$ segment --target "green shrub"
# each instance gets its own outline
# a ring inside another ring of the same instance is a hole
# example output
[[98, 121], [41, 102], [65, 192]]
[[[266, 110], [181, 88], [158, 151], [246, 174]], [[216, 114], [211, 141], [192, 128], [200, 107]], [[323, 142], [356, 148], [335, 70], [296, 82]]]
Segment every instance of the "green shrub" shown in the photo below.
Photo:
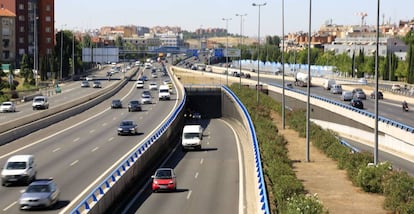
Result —
[[383, 191], [383, 185], [382, 183], [387, 174], [392, 170], [391, 164], [389, 162], [385, 162], [374, 166], [376, 165], [370, 165], [363, 167], [361, 167], [357, 177], [357, 184], [366, 192], [378, 193], [382, 193]]
[[322, 204], [319, 200], [317, 196], [318, 195], [313, 196], [307, 195], [295, 195], [288, 199], [286, 203], [286, 210], [282, 213], [291, 214], [319, 214], [324, 213]]
[[393, 171], [386, 176], [383, 183], [383, 187], [384, 195], [386, 196], [384, 204], [385, 208], [395, 212], [401, 211], [398, 213], [414, 213], [414, 212], [401, 212], [404, 210], [413, 210], [414, 206], [414, 178], [410, 176], [405, 172], [397, 171]]

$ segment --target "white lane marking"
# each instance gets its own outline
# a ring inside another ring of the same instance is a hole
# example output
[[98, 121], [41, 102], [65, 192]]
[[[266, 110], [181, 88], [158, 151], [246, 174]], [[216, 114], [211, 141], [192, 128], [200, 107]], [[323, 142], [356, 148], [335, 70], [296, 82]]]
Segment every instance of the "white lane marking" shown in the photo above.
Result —
[[203, 157], [200, 161], [200, 165], [202, 165], [204, 161]]
[[93, 129], [88, 132], [92, 133], [95, 132], [95, 129]]
[[192, 190], [189, 190], [189, 191], [186, 198], [188, 199], [186, 200], [190, 199], [191, 193], [192, 195]]
[[196, 180], [198, 178], [199, 172], [196, 172], [195, 176], [194, 176]]
[[94, 152], [99, 149], [99, 147], [95, 147], [95, 148], [90, 151], [93, 152]]
[[[111, 166], [94, 181], [87, 187], [78, 195], [73, 199], [71, 201], [64, 209], [59, 212], [59, 214], [63, 214], [67, 213], [69, 208], [73, 207], [74, 203], [78, 203], [79, 200], [89, 191], [95, 186], [96, 186], [99, 181], [106, 175], [122, 162], [125, 158], [129, 156], [129, 154], [136, 150], [144, 141], [145, 139], [134, 146], [130, 151], [129, 151], [125, 153], [126, 154], [117, 160], [119, 161], [116, 162]], [[164, 119], [164, 120], [160, 122], [158, 126], [151, 131], [148, 136], [152, 136], [165, 122], [171, 115], [173, 112], [177, 107], [180, 100], [177, 95], [177, 98], [172, 109], [169, 113]], [[131, 89], [129, 93], [122, 98], [123, 99], [128, 95], [136, 90], [132, 86]], [[132, 205], [130, 202], [125, 210], [129, 210]], [[137, 199], [138, 193], [131, 202], [135, 202]], [[102, 111], [99, 115], [105, 113], [105, 111]], [[71, 126], [73, 127], [78, 125], [80, 124], [75, 124], [77, 125]], [[111, 108], [107, 108], [108, 111]], [[94, 117], [91, 117], [87, 119], [90, 119]], [[177, 86], [173, 83], [176, 88]], [[170, 155], [172, 154], [174, 153], [170, 153]]]
[[15, 205], [16, 203], [17, 205], [17, 201], [14, 202], [10, 204], [10, 205], [3, 209], [3, 212], [7, 211], [9, 209]]
[[239, 208], [238, 212], [239, 214], [244, 213], [244, 204], [243, 206], [244, 198], [244, 194], [243, 196], [244, 191], [243, 187], [244, 183], [244, 174], [243, 167], [241, 150], [240, 145], [240, 140], [238, 136], [236, 131], [233, 128], [227, 121], [223, 120], [222, 120], [232, 131], [234, 136], [236, 140], [237, 150], [238, 154], [239, 172], [239, 200], [238, 205], [239, 203]]
[[76, 138], [72, 141], [75, 142], [76, 142], [80, 140], [80, 138]]
[[56, 152], [60, 150], [62, 148], [57, 148], [52, 151], [52, 152]]
[[110, 137], [108, 140], [108, 142], [112, 141], [114, 138], [115, 137]]
[[76, 160], [69, 165], [72, 166], [78, 163], [79, 161], [80, 160]]

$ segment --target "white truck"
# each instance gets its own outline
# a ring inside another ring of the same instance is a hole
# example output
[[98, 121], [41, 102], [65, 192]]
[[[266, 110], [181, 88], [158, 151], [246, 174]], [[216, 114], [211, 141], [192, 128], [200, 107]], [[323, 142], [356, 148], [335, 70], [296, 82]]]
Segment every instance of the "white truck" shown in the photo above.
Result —
[[161, 85], [159, 88], [159, 100], [170, 100], [170, 89], [169, 85]]
[[323, 88], [327, 90], [329, 90], [333, 87], [332, 86], [336, 84], [336, 81], [333, 79], [325, 79], [323, 83]]
[[200, 126], [202, 125], [185, 125], [183, 129], [182, 138], [182, 146], [183, 150], [187, 150], [186, 149], [192, 148], [200, 150], [202, 146], [201, 144], [203, 135], [203, 128]]
[[307, 73], [302, 72], [298, 72], [296, 73], [295, 74], [295, 86], [306, 87], [308, 83], [308, 76], [309, 78], [309, 83], [311, 79], [310, 77], [309, 77]]

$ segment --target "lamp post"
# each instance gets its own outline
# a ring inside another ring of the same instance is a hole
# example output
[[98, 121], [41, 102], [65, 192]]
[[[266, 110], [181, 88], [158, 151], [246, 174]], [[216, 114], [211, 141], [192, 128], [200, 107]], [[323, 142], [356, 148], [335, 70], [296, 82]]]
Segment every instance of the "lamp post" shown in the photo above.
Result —
[[229, 43], [228, 34], [228, 22], [233, 19], [229, 18], [222, 18], [222, 20], [226, 22], [226, 49], [225, 53], [226, 61], [226, 85], [228, 85], [228, 72], [229, 74], [228, 67], [229, 67], [228, 62], [228, 41]]
[[38, 84], [38, 54], [37, 39], [38, 35], [37, 34], [37, 18], [38, 20], [37, 13], [36, 4], [34, 4], [34, 9], [33, 7], [34, 13], [34, 67], [33, 65], [34, 73], [33, 71], [35, 78], [35, 85], [37, 88]]
[[72, 34], [72, 79], [75, 74], [75, 53], [74, 55], [75, 49], [74, 51], [75, 47], [75, 31], [73, 31]]
[[284, 54], [285, 50], [284, 35], [284, 0], [282, 0], [282, 51], [281, 55], [282, 61], [282, 98], [282, 129], [285, 129], [285, 90], [285, 63]]
[[258, 8], [258, 37], [257, 54], [257, 83], [256, 88], [257, 94], [256, 92], [257, 98], [257, 104], [259, 104], [259, 99], [260, 75], [260, 70], [259, 72], [260, 66], [260, 31], [260, 9], [261, 7], [266, 5], [267, 4], [266, 2], [261, 4], [253, 3], [252, 6], [257, 6]]
[[235, 15], [240, 17], [240, 40], [239, 42], [240, 46], [240, 50], [239, 67], [239, 73], [240, 71], [239, 80], [239, 89], [241, 89], [241, 76], [242, 70], [241, 59], [242, 61], [241, 51], [243, 43], [242, 40], [243, 39], [242, 32], [243, 27], [242, 25], [243, 21], [243, 17], [248, 15], [246, 14], [235, 14]]
[[311, 65], [310, 66], [311, 44], [311, 18], [312, 4], [312, 0], [309, 0], [309, 20], [308, 45], [308, 55], [307, 59], [308, 63], [308, 69], [307, 88], [307, 102], [306, 121], [306, 162], [310, 162], [310, 109], [310, 93], [311, 75], [310, 71]]

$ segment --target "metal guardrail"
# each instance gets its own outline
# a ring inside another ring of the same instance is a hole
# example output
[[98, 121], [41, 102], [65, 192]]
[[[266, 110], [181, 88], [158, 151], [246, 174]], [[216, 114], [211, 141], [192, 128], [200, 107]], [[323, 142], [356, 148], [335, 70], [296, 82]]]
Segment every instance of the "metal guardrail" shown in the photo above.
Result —
[[[370, 112], [353, 107], [334, 100], [329, 99], [321, 96], [311, 94], [310, 97], [323, 101], [327, 103], [342, 107], [343, 108], [353, 111], [365, 116], [374, 119], [376, 115]], [[410, 133], [414, 133], [414, 127], [409, 126], [405, 124], [380, 116], [378, 118], [379, 122], [382, 122], [387, 124], [401, 129], [406, 131]], [[307, 95], [308, 94], [304, 91], [299, 90], [291, 88], [285, 88], [285, 90], [289, 90], [303, 95]], [[282, 88], [282, 85], [273, 83], [270, 85]]]
[[89, 211], [92, 207], [96, 205], [102, 197], [112, 185], [116, 183], [120, 178], [148, 149], [153, 144], [161, 137], [183, 109], [186, 102], [186, 96], [184, 92], [184, 97], [176, 110], [172, 114], [164, 124], [151, 136], [146, 139], [144, 143], [140, 146], [133, 152], [114, 170], [109, 175], [78, 204], [70, 213], [73, 214], [80, 214], [84, 211]]
[[269, 205], [266, 188], [265, 181], [263, 174], [263, 172], [259, 147], [257, 138], [253, 123], [249, 114], [247, 110], [240, 100], [238, 98], [228, 87], [224, 86], [223, 87], [223, 88], [236, 102], [242, 110], [247, 120], [249, 127], [249, 129], [252, 135], [253, 148], [255, 157], [254, 156], [255, 162], [257, 183], [258, 185], [259, 191], [260, 204], [261, 204], [260, 208], [262, 212], [266, 214], [270, 214]]

